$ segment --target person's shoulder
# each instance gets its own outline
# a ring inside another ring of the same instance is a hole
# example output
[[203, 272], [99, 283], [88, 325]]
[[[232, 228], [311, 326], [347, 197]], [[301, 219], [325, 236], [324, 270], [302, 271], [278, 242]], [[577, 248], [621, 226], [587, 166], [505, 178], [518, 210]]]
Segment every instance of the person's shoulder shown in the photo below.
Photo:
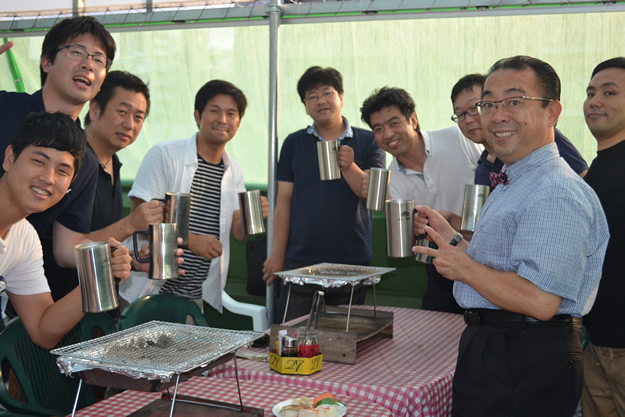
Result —
[[294, 140], [302, 137], [307, 135], [308, 133], [308, 127], [301, 129], [293, 132], [288, 135], [285, 139], [285, 141], [289, 140]]
[[466, 139], [458, 127], [454, 125], [449, 127], [425, 131], [421, 131], [422, 135], [428, 135], [434, 140], [440, 141], [444, 140], [455, 141], [461, 141]]

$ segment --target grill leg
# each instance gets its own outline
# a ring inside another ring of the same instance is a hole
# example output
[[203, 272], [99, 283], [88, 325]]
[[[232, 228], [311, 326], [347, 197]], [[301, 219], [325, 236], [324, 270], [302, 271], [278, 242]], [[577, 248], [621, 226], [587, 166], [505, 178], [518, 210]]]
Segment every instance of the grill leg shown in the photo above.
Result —
[[237, 364], [236, 353], [234, 356], [235, 374], [237, 383], [237, 387], [240, 404], [240, 411], [243, 412], [244, 407], [243, 405], [241, 393], [240, 388], [240, 384], [238, 374], [238, 369]]
[[75, 415], [76, 410], [79, 397], [81, 391], [82, 383], [83, 382], [82, 379], [80, 379], [78, 388], [76, 396], [73, 407], [72, 413], [72, 417], [76, 416]]
[[180, 374], [178, 373], [176, 378], [176, 382], [175, 386], [174, 393], [170, 410], [170, 417], [173, 417], [174, 408], [176, 400], [177, 392], [179, 384]]

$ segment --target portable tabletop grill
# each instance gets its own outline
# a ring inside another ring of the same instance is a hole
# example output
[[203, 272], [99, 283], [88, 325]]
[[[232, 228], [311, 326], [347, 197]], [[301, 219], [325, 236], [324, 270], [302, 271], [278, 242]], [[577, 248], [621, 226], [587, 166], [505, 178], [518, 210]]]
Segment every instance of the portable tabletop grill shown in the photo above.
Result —
[[[236, 366], [236, 350], [251, 345], [256, 339], [263, 337], [264, 333], [228, 330], [155, 321], [152, 321], [135, 327], [88, 341], [52, 350], [51, 353], [59, 356], [57, 363], [61, 372], [69, 376], [73, 373], [79, 373], [81, 378], [72, 415], [74, 414], [83, 381], [95, 385], [146, 391], [158, 391], [175, 385], [170, 413], [172, 417], [179, 382], [209, 369], [233, 358]], [[243, 404], [239, 390], [240, 407], [243, 411]]]
[[373, 285], [374, 307], [374, 318], [377, 313], [377, 305], [375, 284], [379, 283], [383, 274], [394, 271], [397, 268], [325, 263], [321, 263], [313, 265], [276, 273], [281, 279], [289, 284], [289, 289], [286, 302], [284, 323], [288, 309], [292, 285], [316, 284], [326, 288], [333, 288], [351, 285], [350, 301], [347, 316], [345, 333], [349, 332], [349, 325], [354, 287], [359, 284], [369, 285]]

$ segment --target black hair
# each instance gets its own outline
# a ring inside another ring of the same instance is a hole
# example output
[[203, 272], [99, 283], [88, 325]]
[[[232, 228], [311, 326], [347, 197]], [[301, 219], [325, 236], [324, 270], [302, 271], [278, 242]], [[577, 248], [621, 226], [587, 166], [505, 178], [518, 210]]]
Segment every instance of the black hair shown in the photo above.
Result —
[[612, 68], [616, 68], [625, 69], [625, 57], [615, 57], [602, 62], [596, 66], [592, 73], [591, 80], [598, 73], [606, 69]]
[[40, 112], [42, 113], [32, 113], [21, 122], [15, 135], [12, 140], [11, 144], [16, 160], [24, 149], [30, 146], [50, 148], [60, 151], [65, 151], [70, 153], [74, 158], [75, 175], [78, 173], [84, 156], [86, 152], [87, 144], [85, 133], [71, 117], [63, 113], [58, 112], [54, 113]]
[[[404, 89], [388, 87], [387, 86], [380, 89], [375, 90], [364, 102], [360, 110], [361, 112], [361, 120], [366, 123], [371, 127], [370, 116], [374, 113], [386, 108], [397, 107], [408, 121], [415, 112], [415, 103], [410, 94], [406, 91]], [[420, 133], [420, 127], [417, 122], [416, 132]]]
[[[549, 99], [556, 101], [560, 101], [561, 85], [560, 80], [554, 68], [544, 61], [528, 56], [519, 55], [513, 57], [501, 59], [494, 64], [488, 71], [487, 78], [496, 71], [508, 69], [516, 71], [524, 71], [530, 68], [535, 73], [539, 89], [541, 90], [542, 98]], [[543, 107], [547, 107], [550, 103], [545, 101]]]
[[[128, 91], [143, 94], [147, 102], [145, 117], [148, 116], [150, 108], [150, 94], [148, 86], [139, 78], [129, 72], [123, 71], [111, 71], [105, 78], [100, 90], [97, 94], [91, 101], [96, 102], [99, 106], [101, 115], [105, 112], [106, 106], [113, 97], [115, 93], [116, 88], [120, 87]], [[87, 126], [91, 123], [89, 112], [87, 112], [84, 121], [85, 126]]]
[[221, 94], [230, 96], [233, 98], [237, 105], [239, 116], [241, 119], [244, 115], [247, 104], [247, 100], [243, 92], [233, 84], [229, 82], [221, 80], [211, 80], [201, 87], [195, 97], [195, 102], [194, 109], [201, 114], [209, 101], [217, 95]]
[[[85, 34], [91, 34], [102, 46], [107, 58], [113, 61], [115, 56], [116, 48], [115, 41], [103, 25], [92, 16], [80, 16], [62, 20], [51, 28], [46, 35], [43, 42], [42, 47], [41, 57], [47, 56], [51, 64], [53, 64], [59, 48], [76, 37]], [[40, 69], [41, 85], [44, 86], [47, 76], [40, 63]]]
[[451, 96], [452, 106], [455, 101], [457, 97], [462, 91], [466, 91], [471, 92], [475, 86], [483, 87], [486, 79], [486, 76], [482, 74], [469, 74], [464, 76], [454, 85], [452, 89]]
[[334, 88], [339, 94], [343, 94], [343, 85], [341, 73], [335, 69], [330, 67], [326, 68], [323, 68], [319, 66], [313, 66], [306, 70], [299, 80], [297, 86], [297, 90], [302, 102], [305, 102], [306, 93], [320, 85], [328, 85]]

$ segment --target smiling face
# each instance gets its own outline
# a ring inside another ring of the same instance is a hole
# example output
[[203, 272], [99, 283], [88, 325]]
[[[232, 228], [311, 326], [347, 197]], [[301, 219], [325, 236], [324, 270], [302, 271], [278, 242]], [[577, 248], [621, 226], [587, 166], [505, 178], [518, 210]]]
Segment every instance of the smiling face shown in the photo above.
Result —
[[[70, 58], [66, 48], [57, 52], [53, 64], [46, 55], [41, 58], [42, 70], [48, 74], [43, 88], [52, 93], [63, 101], [73, 105], [82, 105], [93, 98], [99, 90], [106, 75], [106, 69], [97, 68], [93, 62], [93, 58], [89, 57], [83, 61], [77, 61]], [[92, 34], [83, 34], [67, 41], [64, 45], [77, 45], [93, 55], [99, 54], [105, 56], [104, 49]]]
[[9, 199], [11, 205], [24, 214], [24, 217], [30, 214], [44, 211], [59, 202], [66, 193], [74, 176], [74, 158], [69, 152], [43, 147], [27, 146], [16, 159], [11, 146], [6, 151], [3, 166], [6, 172], [2, 180], [6, 181], [7, 193], [5, 197]]
[[[484, 135], [481, 124], [481, 118], [479, 114], [475, 116], [471, 116], [465, 113], [462, 121], [458, 122], [458, 125], [460, 129], [465, 136], [476, 144], [480, 144], [484, 142]], [[476, 85], [470, 90], [462, 90], [456, 97], [454, 101], [454, 110], [455, 114], [460, 114], [475, 106], [476, 103], [480, 101], [482, 90], [481, 86]]]
[[598, 149], [603, 150], [625, 140], [625, 69], [619, 68], [608, 68], [597, 73], [591, 80], [587, 89], [587, 98], [584, 103], [583, 107], [585, 119], [589, 129], [598, 141]]
[[[508, 166], [524, 158], [536, 150], [554, 141], [554, 128], [561, 110], [561, 105], [558, 101], [550, 102], [545, 109], [542, 101], [520, 99], [516, 102], [517, 106], [512, 112], [510, 108], [503, 108], [502, 103], [498, 103], [494, 113], [481, 115], [482, 128], [486, 134], [486, 139], [490, 144], [499, 158]], [[482, 101], [496, 101], [512, 97], [524, 96], [537, 97], [543, 96], [538, 85], [535, 72], [530, 69], [519, 71], [506, 69], [496, 71], [489, 75], [484, 86]]]
[[198, 137], [198, 141], [202, 141], [206, 144], [221, 146], [225, 146], [226, 143], [233, 138], [237, 131], [240, 123], [240, 118], [237, 104], [232, 96], [223, 94], [218, 94], [208, 101], [201, 114], [196, 110], [194, 113], [195, 120], [199, 127]]
[[418, 140], [418, 133], [416, 132], [417, 124], [416, 114], [412, 113], [410, 119], [407, 119], [396, 106], [385, 108], [370, 115], [370, 122], [376, 141], [381, 148], [399, 159], [410, 153], [415, 141]]
[[319, 85], [305, 93], [305, 103], [306, 113], [319, 125], [330, 125], [336, 123], [342, 123], [341, 109], [343, 106], [343, 94], [338, 92], [332, 87], [328, 85]]
[[147, 102], [145, 96], [141, 93], [127, 90], [122, 87], [116, 87], [112, 97], [106, 105], [103, 113], [98, 102], [90, 102], [89, 117], [91, 121], [87, 127], [86, 131], [90, 137], [97, 141], [100, 147], [114, 153], [124, 148], [133, 143], [137, 138], [142, 128], [147, 109]]

